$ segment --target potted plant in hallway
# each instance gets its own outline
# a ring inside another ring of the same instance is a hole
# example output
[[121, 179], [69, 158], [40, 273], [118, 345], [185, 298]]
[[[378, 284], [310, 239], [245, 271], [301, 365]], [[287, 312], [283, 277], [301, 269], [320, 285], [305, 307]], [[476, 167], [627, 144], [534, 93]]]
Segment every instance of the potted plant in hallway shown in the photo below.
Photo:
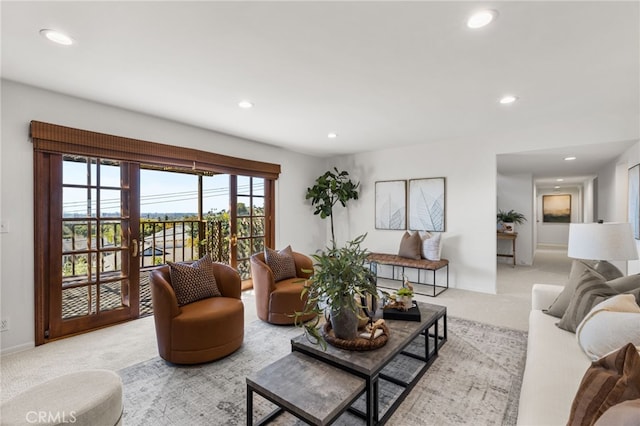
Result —
[[[326, 347], [326, 343], [317, 327], [320, 316], [325, 310], [329, 312], [332, 329], [337, 338], [347, 340], [357, 338], [358, 319], [362, 317], [362, 305], [360, 301], [369, 297], [377, 298], [377, 292], [375, 276], [365, 264], [369, 252], [360, 246], [367, 235], [363, 234], [339, 248], [333, 246], [313, 255], [314, 263], [314, 274], [306, 281], [302, 296], [307, 295], [307, 302], [303, 311], [295, 313], [296, 319], [296, 325], [304, 327], [305, 333], [311, 342]], [[317, 313], [316, 320], [301, 324], [297, 319], [313, 312]]]
[[502, 224], [502, 228], [503, 232], [508, 233], [515, 233], [515, 224], [523, 224], [527, 220], [525, 216], [521, 213], [515, 211], [512, 209], [508, 211], [499, 210], [497, 217], [497, 222]]
[[331, 229], [332, 245], [335, 250], [336, 247], [333, 217], [333, 206], [339, 202], [344, 208], [349, 200], [354, 199], [358, 199], [358, 192], [359, 182], [355, 183], [350, 179], [348, 171], [339, 171], [334, 167], [333, 171], [327, 171], [321, 176], [317, 178], [314, 186], [307, 188], [306, 199], [311, 199], [311, 203], [315, 208], [314, 214], [323, 218], [330, 217]]

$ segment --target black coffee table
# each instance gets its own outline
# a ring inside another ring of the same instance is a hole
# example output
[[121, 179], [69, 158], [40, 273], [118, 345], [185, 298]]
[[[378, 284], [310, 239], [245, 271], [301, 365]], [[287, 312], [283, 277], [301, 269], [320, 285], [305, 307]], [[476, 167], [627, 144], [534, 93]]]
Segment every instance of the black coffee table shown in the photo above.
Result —
[[391, 334], [386, 345], [378, 349], [362, 352], [345, 350], [328, 345], [326, 351], [318, 345], [311, 344], [304, 335], [291, 339], [292, 351], [303, 353], [357, 376], [365, 379], [365, 393], [349, 408], [350, 412], [365, 419], [367, 425], [376, 425], [385, 423], [437, 357], [439, 350], [447, 339], [446, 316], [446, 307], [426, 303], [418, 302], [422, 321], [385, 320]]

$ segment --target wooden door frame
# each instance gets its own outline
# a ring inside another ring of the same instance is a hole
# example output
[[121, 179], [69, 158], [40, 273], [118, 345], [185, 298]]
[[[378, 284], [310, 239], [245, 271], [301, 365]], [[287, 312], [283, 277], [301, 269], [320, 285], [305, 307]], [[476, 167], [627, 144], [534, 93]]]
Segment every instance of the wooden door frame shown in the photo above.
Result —
[[[275, 233], [275, 181], [279, 177], [281, 165], [245, 159], [188, 148], [106, 134], [36, 121], [30, 121], [30, 136], [33, 143], [34, 155], [34, 277], [35, 343], [39, 346], [48, 340], [45, 333], [49, 326], [50, 311], [46, 289], [47, 284], [46, 273], [51, 262], [58, 265], [61, 259], [53, 259], [48, 236], [52, 230], [47, 210], [39, 207], [49, 204], [55, 196], [48, 186], [40, 185], [39, 177], [45, 176], [50, 183], [50, 174], [57, 171], [51, 169], [51, 159], [43, 154], [70, 154], [165, 166], [187, 169], [195, 169], [209, 172], [251, 176], [265, 178], [265, 198], [269, 194], [270, 202], [265, 201], [270, 211], [266, 218], [265, 231], [269, 227], [264, 245], [271, 247], [274, 243]], [[58, 203], [62, 202], [60, 193]]]

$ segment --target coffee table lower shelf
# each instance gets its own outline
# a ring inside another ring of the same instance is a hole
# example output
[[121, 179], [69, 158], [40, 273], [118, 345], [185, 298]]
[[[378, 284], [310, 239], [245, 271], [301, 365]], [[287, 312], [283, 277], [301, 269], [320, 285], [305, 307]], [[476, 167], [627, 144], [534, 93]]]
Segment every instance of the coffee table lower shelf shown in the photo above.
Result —
[[[247, 385], [247, 425], [262, 425], [268, 423], [286, 411], [310, 424], [322, 426], [332, 424], [365, 390], [365, 380], [355, 376], [301, 353], [293, 352], [264, 368], [246, 379]], [[254, 392], [275, 404], [278, 408], [255, 423], [253, 421], [253, 396]]]

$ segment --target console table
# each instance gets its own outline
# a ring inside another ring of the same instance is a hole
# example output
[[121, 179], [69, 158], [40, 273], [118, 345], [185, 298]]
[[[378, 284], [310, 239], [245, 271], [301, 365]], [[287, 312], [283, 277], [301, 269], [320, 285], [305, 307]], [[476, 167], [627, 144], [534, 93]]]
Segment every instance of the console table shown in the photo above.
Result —
[[504, 240], [508, 240], [512, 241], [512, 254], [505, 254], [497, 253], [497, 257], [507, 257], [512, 258], [513, 262], [512, 262], [514, 267], [516, 264], [516, 244], [517, 232], [511, 233], [497, 232], [497, 241]]

